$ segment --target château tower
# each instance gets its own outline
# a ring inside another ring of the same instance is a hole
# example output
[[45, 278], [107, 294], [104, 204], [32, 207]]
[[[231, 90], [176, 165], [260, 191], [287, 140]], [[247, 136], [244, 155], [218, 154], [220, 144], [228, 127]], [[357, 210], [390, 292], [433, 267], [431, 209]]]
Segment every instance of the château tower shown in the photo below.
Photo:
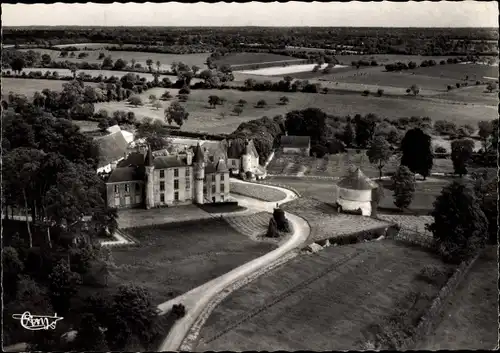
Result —
[[195, 152], [193, 160], [194, 174], [195, 181], [194, 182], [195, 202], [198, 204], [204, 204], [204, 190], [205, 164], [205, 157], [202, 148], [198, 142]]
[[146, 157], [145, 166], [146, 181], [145, 186], [145, 201], [146, 209], [154, 208], [154, 169], [152, 153], [150, 145], [148, 149]]

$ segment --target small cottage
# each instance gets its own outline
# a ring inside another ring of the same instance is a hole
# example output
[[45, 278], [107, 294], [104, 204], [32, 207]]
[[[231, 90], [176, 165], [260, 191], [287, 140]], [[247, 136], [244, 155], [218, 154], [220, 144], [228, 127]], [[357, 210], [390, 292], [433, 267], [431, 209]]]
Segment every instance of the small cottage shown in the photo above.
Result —
[[281, 149], [283, 154], [298, 154], [304, 156], [310, 156], [310, 136], [296, 136], [286, 135], [281, 137], [280, 144]]

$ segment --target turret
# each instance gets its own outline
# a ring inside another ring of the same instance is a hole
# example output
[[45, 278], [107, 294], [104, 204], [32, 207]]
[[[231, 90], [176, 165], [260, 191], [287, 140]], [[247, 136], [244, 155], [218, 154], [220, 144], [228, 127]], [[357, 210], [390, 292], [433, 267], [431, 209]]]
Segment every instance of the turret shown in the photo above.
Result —
[[146, 176], [145, 185], [145, 203], [146, 209], [154, 208], [154, 169], [152, 153], [151, 147], [148, 144], [148, 148], [145, 161], [145, 178]]
[[198, 204], [204, 204], [204, 196], [203, 191], [205, 172], [205, 157], [203, 151], [199, 142], [196, 148], [193, 159], [193, 164], [194, 176], [195, 180], [194, 182], [195, 202]]
[[243, 153], [241, 157], [241, 170], [244, 172], [251, 171], [251, 162], [252, 154], [250, 146], [248, 139], [246, 139], [245, 142], [245, 147]]

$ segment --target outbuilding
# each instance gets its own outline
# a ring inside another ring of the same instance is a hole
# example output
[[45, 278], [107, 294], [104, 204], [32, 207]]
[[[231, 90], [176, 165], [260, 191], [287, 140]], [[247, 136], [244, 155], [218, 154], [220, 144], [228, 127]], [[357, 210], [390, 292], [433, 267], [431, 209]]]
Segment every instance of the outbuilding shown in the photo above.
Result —
[[281, 135], [280, 146], [284, 154], [298, 154], [304, 156], [309, 156], [310, 152], [310, 136], [297, 136], [286, 135], [282, 136]]
[[369, 178], [358, 168], [349, 171], [346, 177], [343, 178], [338, 184], [338, 193], [337, 204], [340, 211], [356, 212], [356, 211], [360, 210], [363, 216], [370, 216], [372, 208], [371, 205], [373, 191], [379, 186]]

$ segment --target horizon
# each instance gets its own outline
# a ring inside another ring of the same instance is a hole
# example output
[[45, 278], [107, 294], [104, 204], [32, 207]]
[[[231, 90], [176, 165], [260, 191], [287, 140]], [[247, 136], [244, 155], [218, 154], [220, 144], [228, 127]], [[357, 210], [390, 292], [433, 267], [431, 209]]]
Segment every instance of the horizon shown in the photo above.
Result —
[[424, 1], [420, 2], [413, 1], [400, 3], [386, 1], [365, 3], [357, 1], [349, 2], [313, 2], [309, 3], [292, 1], [284, 3], [275, 2], [263, 4], [258, 2], [236, 3], [180, 3], [176, 2], [162, 3], [119, 3], [103, 4], [89, 3], [65, 4], [61, 3], [49, 4], [2, 4], [2, 20], [4, 28], [35, 27], [206, 27], [220, 28], [225, 27], [256, 27], [285, 28], [289, 27], [406, 28], [498, 28], [498, 7], [496, 2], [482, 2], [467, 0], [460, 2], [445, 1], [437, 2]]

